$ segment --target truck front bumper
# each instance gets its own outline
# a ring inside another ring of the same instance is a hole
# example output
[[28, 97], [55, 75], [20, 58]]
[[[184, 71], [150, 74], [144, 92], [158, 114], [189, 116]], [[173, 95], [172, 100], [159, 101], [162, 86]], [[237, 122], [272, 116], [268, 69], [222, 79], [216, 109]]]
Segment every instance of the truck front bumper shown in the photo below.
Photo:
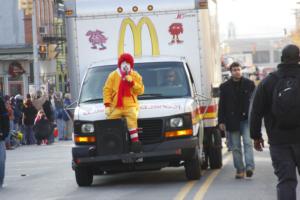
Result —
[[136, 163], [140, 165], [144, 164], [157, 163], [162, 163], [166, 164], [173, 161], [177, 161], [190, 159], [194, 156], [195, 150], [199, 142], [197, 137], [189, 137], [191, 138], [176, 139], [162, 142], [157, 144], [143, 145], [143, 153], [129, 153], [114, 155], [95, 156], [91, 156], [90, 149], [96, 147], [92, 145], [78, 145], [73, 147], [72, 150], [73, 159], [72, 166], [74, 170], [77, 167], [85, 166], [94, 167], [100, 166], [110, 168], [109, 166], [118, 165], [131, 165]]

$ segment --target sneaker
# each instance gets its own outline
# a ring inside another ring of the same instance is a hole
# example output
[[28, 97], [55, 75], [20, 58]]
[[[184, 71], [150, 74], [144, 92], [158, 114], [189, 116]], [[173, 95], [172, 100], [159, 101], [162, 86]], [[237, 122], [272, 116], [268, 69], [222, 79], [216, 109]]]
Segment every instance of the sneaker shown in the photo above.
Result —
[[244, 172], [237, 172], [235, 176], [236, 179], [243, 179], [245, 175]]
[[131, 147], [131, 152], [136, 153], [141, 153], [142, 151], [142, 145], [140, 141], [135, 141], [137, 142], [132, 142]]
[[247, 170], [246, 173], [246, 177], [251, 178], [253, 175], [253, 170]]

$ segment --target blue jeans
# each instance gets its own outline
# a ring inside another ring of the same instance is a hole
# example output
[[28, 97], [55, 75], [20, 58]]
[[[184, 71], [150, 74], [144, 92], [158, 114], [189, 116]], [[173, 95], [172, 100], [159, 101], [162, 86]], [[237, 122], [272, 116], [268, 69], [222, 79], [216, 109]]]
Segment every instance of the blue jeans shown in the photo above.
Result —
[[230, 150], [231, 152], [232, 148], [232, 140], [229, 132], [226, 131], [225, 133], [226, 137], [226, 143], [228, 150]]
[[25, 138], [24, 136], [26, 144], [28, 145], [35, 144], [36, 142], [36, 141], [33, 130], [33, 125], [25, 125], [24, 128]]
[[59, 140], [63, 140], [65, 137], [64, 132], [65, 134], [65, 123], [63, 119], [57, 119], [56, 121], [58, 132], [58, 136]]
[[48, 138], [48, 144], [50, 144], [54, 143], [54, 134], [53, 133], [55, 126], [52, 122], [49, 122], [51, 127], [51, 132], [50, 130], [51, 133]]
[[[232, 145], [232, 151], [234, 166], [238, 173], [244, 172], [245, 170], [254, 170], [255, 166], [254, 162], [253, 149], [252, 141], [250, 137], [250, 134], [248, 120], [246, 120], [240, 122], [240, 131], [238, 131], [230, 132], [230, 134]], [[241, 137], [243, 141], [244, 154], [245, 160], [245, 164], [244, 164], [242, 148], [241, 141]], [[245, 166], [246, 163], [246, 167]]]
[[277, 199], [280, 200], [296, 200], [296, 189], [298, 181], [297, 180], [296, 168], [298, 168], [299, 175], [300, 173], [300, 144], [296, 144], [298, 145], [271, 145], [270, 147], [270, 151], [274, 172], [278, 179], [277, 190]]
[[11, 137], [13, 132], [15, 129], [13, 120], [10, 120], [10, 130], [8, 135], [5, 140], [6, 144], [8, 144], [9, 145], [11, 141]]
[[3, 185], [5, 172], [5, 168], [6, 154], [6, 150], [5, 141], [0, 141], [0, 189]]

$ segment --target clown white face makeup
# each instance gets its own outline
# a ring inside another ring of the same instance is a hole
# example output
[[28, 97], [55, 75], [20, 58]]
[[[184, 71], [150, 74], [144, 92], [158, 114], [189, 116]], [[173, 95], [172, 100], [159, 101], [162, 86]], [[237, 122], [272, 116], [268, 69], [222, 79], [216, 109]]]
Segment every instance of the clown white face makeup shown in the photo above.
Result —
[[131, 68], [130, 64], [125, 61], [121, 63], [121, 69], [124, 73], [125, 72], [129, 73], [131, 69]]

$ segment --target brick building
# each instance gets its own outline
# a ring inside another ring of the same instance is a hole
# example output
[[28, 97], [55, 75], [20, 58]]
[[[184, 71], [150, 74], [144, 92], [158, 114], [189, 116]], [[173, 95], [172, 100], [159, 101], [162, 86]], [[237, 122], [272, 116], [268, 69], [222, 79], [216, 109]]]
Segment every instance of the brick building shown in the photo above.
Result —
[[0, 38], [0, 93], [12, 95], [19, 94], [25, 95], [28, 91], [28, 86], [33, 79], [32, 74], [32, 63], [33, 59], [32, 52], [32, 39], [30, 35], [30, 27], [27, 27], [25, 32], [25, 24], [26, 26], [30, 23], [31, 19], [28, 18], [24, 20], [24, 12], [18, 9], [18, 0], [5, 1], [7, 0], [0, 0], [1, 7], [0, 8], [0, 22], [1, 26], [0, 33], [1, 37]]
[[25, 95], [28, 93], [34, 92], [35, 88], [34, 83], [34, 78], [39, 78], [41, 86], [49, 90], [55, 90], [66, 91], [67, 73], [65, 62], [65, 52], [64, 21], [63, 2], [56, 0], [35, 0], [36, 22], [36, 33], [37, 39], [35, 48], [43, 51], [37, 57], [38, 64], [40, 75], [39, 77], [34, 77], [34, 64], [32, 18], [32, 0], [0, 0], [0, 23], [1, 27], [0, 32], [0, 93], [3, 94], [14, 95], [18, 94]]

